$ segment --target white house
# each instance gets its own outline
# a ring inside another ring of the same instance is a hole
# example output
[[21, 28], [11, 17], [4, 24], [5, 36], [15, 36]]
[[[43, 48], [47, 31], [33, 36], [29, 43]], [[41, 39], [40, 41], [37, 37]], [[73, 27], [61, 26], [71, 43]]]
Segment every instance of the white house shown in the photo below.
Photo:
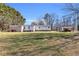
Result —
[[52, 28], [48, 25], [34, 25], [36, 26], [29, 25], [25, 25], [24, 27], [24, 31], [50, 31], [51, 29]]

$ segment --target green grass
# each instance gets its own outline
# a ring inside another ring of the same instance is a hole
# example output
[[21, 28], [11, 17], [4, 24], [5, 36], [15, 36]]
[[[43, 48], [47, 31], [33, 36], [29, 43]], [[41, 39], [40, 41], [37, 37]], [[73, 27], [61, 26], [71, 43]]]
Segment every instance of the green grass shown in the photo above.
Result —
[[[74, 41], [72, 41], [72, 37], [73, 37], [75, 33], [71, 32], [0, 32], [0, 55], [24, 55], [22, 56], [26, 55], [26, 56], [30, 55], [30, 56], [34, 55], [38, 56], [37, 55], [43, 56], [44, 54], [45, 56], [52, 55], [56, 55], [54, 56], [59, 55], [68, 55], [68, 54], [64, 52], [69, 50], [66, 50], [66, 48], [68, 45], [71, 46], [68, 44], [71, 44], [71, 41], [74, 45]], [[65, 40], [68, 39], [70, 40]], [[77, 41], [78, 43], [78, 40]]]

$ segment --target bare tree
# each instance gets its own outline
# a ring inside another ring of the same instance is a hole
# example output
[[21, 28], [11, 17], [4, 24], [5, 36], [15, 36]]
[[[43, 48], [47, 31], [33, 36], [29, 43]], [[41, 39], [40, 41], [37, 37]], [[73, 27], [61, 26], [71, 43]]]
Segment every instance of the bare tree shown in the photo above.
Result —
[[[72, 17], [75, 17], [75, 31], [78, 31], [78, 23], [77, 23], [78, 22], [79, 7], [76, 7], [79, 6], [79, 5], [76, 4], [71, 4], [71, 3], [64, 4], [67, 6], [64, 8], [65, 10], [74, 13], [75, 16]], [[77, 6], [76, 5], [77, 5]]]
[[40, 20], [38, 21], [38, 25], [44, 25], [44, 21]]
[[44, 16], [44, 20], [46, 24], [51, 26], [51, 30], [53, 30], [54, 22], [57, 18], [56, 14], [53, 13], [53, 14], [46, 13]]
[[37, 23], [33, 21], [31, 24], [32, 26], [37, 25]]

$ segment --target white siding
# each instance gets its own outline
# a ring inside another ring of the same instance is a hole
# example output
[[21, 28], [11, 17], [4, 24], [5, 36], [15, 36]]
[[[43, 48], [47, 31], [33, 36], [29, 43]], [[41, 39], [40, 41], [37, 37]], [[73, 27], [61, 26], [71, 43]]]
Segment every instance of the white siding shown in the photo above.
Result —
[[36, 31], [45, 30], [51, 30], [51, 27], [50, 26], [40, 25], [32, 26], [28, 25], [30, 26], [24, 26], [24, 30], [28, 31], [30, 30], [34, 31], [32, 30]]
[[48, 26], [38, 25], [40, 26], [36, 26], [36, 30], [51, 30], [50, 26]]
[[33, 30], [33, 26], [27, 25], [24, 26], [24, 31], [26, 31]]
[[18, 32], [21, 32], [21, 25], [10, 25], [9, 27], [10, 31], [14, 30]]

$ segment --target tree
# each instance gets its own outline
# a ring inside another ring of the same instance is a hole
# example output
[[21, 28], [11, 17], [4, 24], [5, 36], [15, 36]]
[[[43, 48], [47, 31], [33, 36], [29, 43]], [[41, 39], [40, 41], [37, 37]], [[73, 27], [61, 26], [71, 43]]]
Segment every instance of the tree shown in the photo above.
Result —
[[[70, 4], [66, 4], [66, 6], [65, 10], [72, 12], [75, 14], [75, 31], [79, 30], [78, 29], [78, 20], [79, 14], [78, 16], [79, 12], [79, 6], [78, 4], [78, 8], [76, 4], [74, 4], [68, 3]], [[74, 16], [73, 15], [73, 17], [74, 17]]]
[[68, 3], [66, 4], [64, 5], [66, 5], [64, 9], [64, 10], [72, 12], [79, 12], [79, 5], [78, 4]]
[[[25, 23], [25, 19], [21, 14], [19, 11], [15, 11], [17, 10], [5, 4], [1, 3], [0, 4], [0, 25], [1, 23], [0, 29], [3, 29], [1, 31], [5, 30], [5, 29], [2, 28], [5, 27], [7, 28], [6, 31], [8, 29], [9, 28], [5, 26], [7, 25], [23, 25]], [[4, 26], [2, 26], [3, 24]]]
[[43, 19], [42, 18], [38, 20], [38, 25], [45, 25]]
[[56, 14], [52, 14], [46, 13], [44, 16], [44, 20], [46, 24], [46, 25], [50, 25], [51, 27], [51, 31], [53, 28], [54, 22], [57, 18]]
[[2, 31], [4, 26], [4, 25], [3, 21], [0, 21], [0, 31]]
[[37, 25], [37, 23], [33, 21], [31, 24], [32, 26]]
[[32, 22], [31, 25], [48, 25], [52, 28], [50, 29], [53, 30], [54, 22], [56, 21], [57, 24], [58, 22], [58, 16], [57, 15], [53, 13], [53, 14], [46, 13], [46, 14], [35, 22]]

